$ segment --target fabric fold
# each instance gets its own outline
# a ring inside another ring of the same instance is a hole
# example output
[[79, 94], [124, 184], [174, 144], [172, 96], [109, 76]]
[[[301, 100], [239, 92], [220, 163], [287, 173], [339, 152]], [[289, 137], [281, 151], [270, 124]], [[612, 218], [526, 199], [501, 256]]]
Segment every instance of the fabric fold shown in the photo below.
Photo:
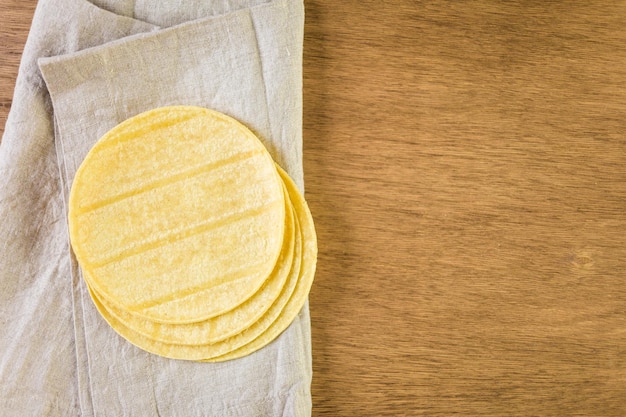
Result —
[[41, 0], [34, 18], [0, 152], [0, 174], [7, 187], [0, 187], [0, 213], [9, 220], [0, 226], [1, 237], [9, 236], [0, 259], [0, 284], [5, 292], [0, 297], [2, 319], [19, 318], [3, 326], [0, 342], [2, 350], [0, 396], [10, 400], [3, 415], [174, 416], [309, 415], [311, 371], [310, 328], [307, 304], [293, 324], [275, 342], [246, 358], [222, 363], [199, 363], [170, 360], [144, 352], [118, 336], [96, 312], [69, 247], [65, 203], [76, 170], [91, 147], [107, 130], [129, 117], [155, 107], [176, 104], [196, 105], [211, 108], [235, 117], [254, 131], [303, 191], [302, 154], [302, 45], [304, 10], [300, 0], [198, 2], [199, 7], [187, 4], [184, 11], [173, 11], [157, 2], [139, 1], [86, 3], [67, 0]]

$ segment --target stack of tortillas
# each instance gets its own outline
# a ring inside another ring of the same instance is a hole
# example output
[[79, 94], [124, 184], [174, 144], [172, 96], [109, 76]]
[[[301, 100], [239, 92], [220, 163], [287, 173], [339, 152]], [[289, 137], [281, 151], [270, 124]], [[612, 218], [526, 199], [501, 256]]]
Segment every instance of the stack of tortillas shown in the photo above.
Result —
[[105, 134], [93, 147], [77, 171], [69, 197], [69, 225], [71, 244], [94, 302], [99, 312], [115, 331], [139, 348], [170, 358], [203, 361], [223, 361], [247, 355], [268, 344], [290, 325], [305, 303], [313, 280], [317, 256], [317, 244], [313, 222], [305, 201], [292, 180], [274, 161], [260, 140], [241, 123], [219, 112], [192, 106], [175, 106], [154, 109], [126, 120]]

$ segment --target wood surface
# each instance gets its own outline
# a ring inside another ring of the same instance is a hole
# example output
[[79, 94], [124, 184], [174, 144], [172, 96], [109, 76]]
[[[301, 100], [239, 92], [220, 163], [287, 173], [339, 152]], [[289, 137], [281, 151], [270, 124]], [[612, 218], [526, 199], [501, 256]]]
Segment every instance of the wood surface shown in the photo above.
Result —
[[[310, 297], [313, 337], [313, 404], [315, 416], [510, 416], [626, 416], [626, 1], [431, 2], [306, 0], [304, 55], [304, 151], [306, 194], [316, 221], [320, 249], [317, 275]], [[0, 120], [3, 126], [10, 103], [18, 62], [33, 12], [34, 1], [0, 0]]]

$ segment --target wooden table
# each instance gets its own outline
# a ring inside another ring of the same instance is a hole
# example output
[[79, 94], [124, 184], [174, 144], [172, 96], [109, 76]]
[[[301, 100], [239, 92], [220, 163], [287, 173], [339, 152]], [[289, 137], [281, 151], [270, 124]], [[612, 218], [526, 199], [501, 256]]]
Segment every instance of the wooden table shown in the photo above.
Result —
[[[304, 63], [305, 172], [307, 197], [316, 220], [320, 248], [318, 272], [310, 298], [313, 335], [314, 374], [313, 387], [314, 416], [385, 416], [412, 415], [625, 416], [626, 404], [626, 3], [601, 1], [545, 2], [344, 1], [307, 0]], [[33, 13], [34, 1], [1, 0], [0, 5], [0, 120], [3, 126], [10, 103], [19, 58]]]

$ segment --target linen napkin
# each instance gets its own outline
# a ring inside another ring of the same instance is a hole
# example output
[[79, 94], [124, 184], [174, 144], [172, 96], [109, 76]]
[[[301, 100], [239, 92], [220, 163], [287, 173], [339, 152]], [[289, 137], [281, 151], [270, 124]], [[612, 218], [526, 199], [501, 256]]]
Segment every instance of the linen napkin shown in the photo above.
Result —
[[85, 155], [103, 133], [127, 118], [154, 107], [178, 104], [205, 106], [233, 116], [253, 130], [303, 191], [301, 119], [302, 115], [301, 74], [302, 64], [303, 6], [299, 0], [253, 0], [166, 2], [154, 0], [39, 0], [24, 53], [0, 151], [0, 389], [0, 409], [3, 416], [49, 415], [54, 416], [291, 416], [310, 415], [311, 352], [308, 304], [285, 332], [270, 345], [242, 359], [219, 363], [200, 363], [167, 359], [144, 352], [118, 336], [100, 317], [90, 299], [68, 243], [66, 201], [75, 172]]

